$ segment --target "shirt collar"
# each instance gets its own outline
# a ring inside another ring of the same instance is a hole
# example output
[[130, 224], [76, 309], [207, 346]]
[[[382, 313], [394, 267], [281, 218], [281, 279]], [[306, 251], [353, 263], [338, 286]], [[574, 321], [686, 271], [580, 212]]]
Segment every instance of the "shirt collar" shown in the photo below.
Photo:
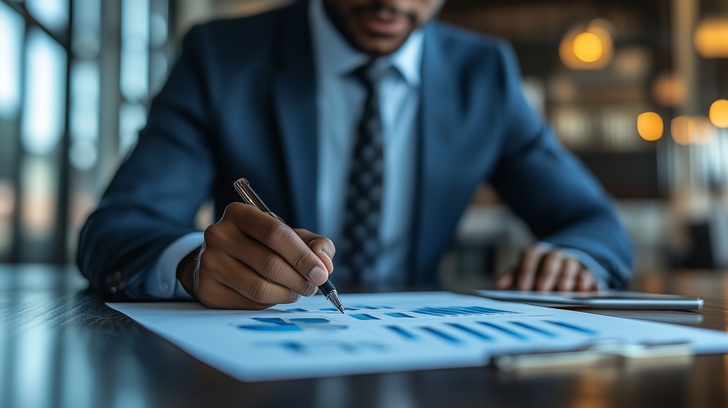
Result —
[[[331, 75], [336, 76], [347, 75], [360, 66], [367, 62], [368, 56], [352, 47], [339, 32], [327, 16], [323, 6], [322, 0], [312, 0], [310, 4], [309, 18], [318, 72], [327, 76]], [[410, 86], [420, 85], [420, 71], [422, 59], [424, 33], [421, 28], [413, 32], [402, 46], [392, 54], [386, 57]]]

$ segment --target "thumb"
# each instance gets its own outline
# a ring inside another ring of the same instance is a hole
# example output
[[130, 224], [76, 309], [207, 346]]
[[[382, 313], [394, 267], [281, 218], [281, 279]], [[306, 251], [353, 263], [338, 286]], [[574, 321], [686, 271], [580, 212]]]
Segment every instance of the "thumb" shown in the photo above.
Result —
[[499, 277], [495, 282], [495, 285], [496, 289], [508, 289], [512, 287], [514, 279], [514, 275], [513, 271], [509, 271]]

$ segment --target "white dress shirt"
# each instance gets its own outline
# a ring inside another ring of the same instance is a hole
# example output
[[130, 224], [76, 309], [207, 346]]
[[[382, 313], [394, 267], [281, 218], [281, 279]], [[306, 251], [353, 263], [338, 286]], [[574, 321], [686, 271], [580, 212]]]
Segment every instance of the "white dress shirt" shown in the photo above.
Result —
[[[343, 235], [343, 224], [349, 168], [357, 133], [356, 128], [362, 114], [366, 92], [360, 82], [352, 75], [353, 71], [367, 62], [369, 57], [351, 46], [340, 34], [327, 17], [321, 0], [313, 0], [309, 12], [317, 80], [318, 141], [317, 207], [318, 233], [328, 237], [336, 244]], [[404, 283], [406, 278], [409, 233], [412, 221], [411, 211], [414, 191], [416, 151], [423, 37], [422, 31], [415, 31], [397, 51], [387, 57], [393, 68], [382, 80], [379, 93], [383, 128], [384, 162], [382, 211], [379, 231], [381, 247], [374, 273], [361, 277], [363, 283], [370, 285]]]

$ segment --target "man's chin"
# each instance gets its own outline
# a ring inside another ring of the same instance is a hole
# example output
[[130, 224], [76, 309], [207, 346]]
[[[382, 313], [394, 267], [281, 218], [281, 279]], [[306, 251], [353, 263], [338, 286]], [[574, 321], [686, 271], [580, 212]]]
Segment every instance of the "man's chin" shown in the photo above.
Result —
[[397, 51], [401, 47], [404, 42], [404, 39], [394, 38], [370, 38], [364, 41], [359, 41], [355, 46], [361, 51], [373, 56], [382, 56], [391, 54]]

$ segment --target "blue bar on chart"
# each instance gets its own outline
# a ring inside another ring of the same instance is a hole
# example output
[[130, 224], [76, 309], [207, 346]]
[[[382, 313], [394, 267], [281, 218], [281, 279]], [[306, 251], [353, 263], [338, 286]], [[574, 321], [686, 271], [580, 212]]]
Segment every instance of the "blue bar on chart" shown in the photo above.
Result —
[[327, 341], [306, 342], [302, 341], [285, 341], [271, 345], [300, 354], [314, 354], [324, 356], [329, 356], [333, 353], [356, 354], [364, 352], [373, 352], [380, 353], [385, 351], [388, 347], [386, 344], [372, 341], [349, 341], [329, 340]]
[[489, 336], [486, 334], [460, 323], [446, 323], [450, 326], [458, 330], [468, 334], [477, 338], [478, 339], [490, 342], [494, 340], [493, 337]]
[[431, 327], [425, 327], [420, 327], [421, 330], [425, 331], [439, 339], [452, 344], [460, 344], [463, 342], [458, 338], [453, 336], [439, 329]]
[[311, 318], [289, 318], [290, 322], [294, 323], [311, 324], [326, 324], [330, 323], [330, 320], [324, 318], [320, 318], [315, 317]]
[[582, 334], [595, 335], [599, 333], [594, 330], [576, 325], [574, 324], [560, 321], [544, 320], [545, 322], [549, 323], [558, 327], [565, 328]]
[[[339, 313], [339, 310], [333, 307], [324, 307], [326, 308], [322, 308], [318, 309], [319, 311], [330, 312], [334, 312]], [[346, 310], [347, 311], [356, 311], [360, 309], [353, 307], [348, 307], [347, 305]]]
[[253, 324], [243, 324], [237, 325], [238, 328], [251, 331], [280, 332], [302, 331], [303, 329], [298, 325], [279, 318], [268, 318], [256, 317], [256, 318], [251, 319], [261, 323]]
[[452, 316], [469, 315], [496, 314], [517, 314], [517, 312], [496, 309], [477, 306], [453, 306], [449, 307], [426, 307], [413, 310], [411, 312], [440, 317]]
[[[373, 310], [386, 309], [393, 309], [393, 307], [384, 305], [375, 306], [369, 305], [353, 305], [354, 308], [363, 309]], [[347, 310], [352, 309], [349, 307], [347, 307]]]
[[539, 327], [529, 323], [521, 322], [511, 322], [512, 324], [526, 329], [545, 336], [553, 338], [557, 337], [559, 336], [555, 333], [551, 332]]
[[414, 340], [418, 338], [418, 336], [417, 336], [411, 332], [399, 326], [390, 325], [386, 325], [388, 326], [384, 326], [393, 332], [408, 340]]
[[329, 320], [324, 318], [292, 318], [288, 319], [276, 318], [254, 317], [251, 319], [258, 323], [246, 324], [238, 324], [237, 327], [243, 330], [263, 332], [296, 332], [306, 330], [335, 331], [347, 329], [348, 325], [336, 324]]
[[350, 314], [350, 316], [356, 319], [361, 320], [380, 320], [380, 319], [376, 317], [369, 314], [365, 314], [361, 313], [363, 314]]
[[489, 327], [495, 330], [510, 336], [519, 340], [526, 340], [529, 338], [522, 334], [508, 328], [504, 327], [500, 325], [489, 322], [478, 321], [477, 323], [484, 326]]
[[416, 318], [413, 316], [409, 315], [405, 313], [397, 312], [391, 312], [389, 313], [385, 313], [385, 315], [395, 318]]

